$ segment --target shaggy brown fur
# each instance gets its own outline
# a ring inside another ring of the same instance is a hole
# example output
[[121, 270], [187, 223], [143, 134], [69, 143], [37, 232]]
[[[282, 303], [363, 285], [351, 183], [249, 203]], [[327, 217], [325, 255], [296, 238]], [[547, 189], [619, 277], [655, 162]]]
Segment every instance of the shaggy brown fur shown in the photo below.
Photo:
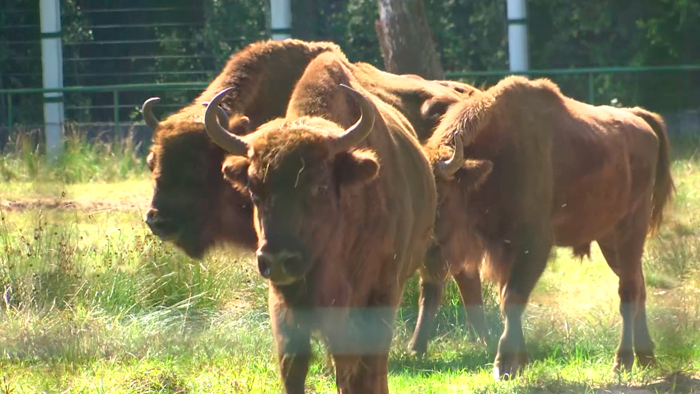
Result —
[[[285, 118], [269, 122], [245, 138], [249, 146], [247, 157], [230, 156], [223, 167], [224, 175], [238, 188], [248, 188], [254, 197], [256, 231], [259, 237], [258, 262], [263, 276], [270, 275], [269, 306], [282, 376], [287, 393], [302, 393], [310, 359], [310, 333], [317, 329], [326, 340], [335, 365], [337, 386], [340, 393], [387, 393], [388, 355], [391, 343], [396, 309], [406, 280], [415, 273], [431, 240], [437, 198], [431, 168], [418, 143], [411, 125], [399, 111], [371, 94], [358, 80], [342, 57], [328, 53], [319, 55], [310, 63], [295, 89]], [[371, 133], [353, 149], [339, 152], [331, 150], [332, 137], [341, 133], [359, 118], [359, 107], [339, 84], [349, 84], [371, 100], [376, 119]], [[297, 256], [290, 264], [284, 259], [285, 273], [275, 276], [276, 269], [262, 273], [280, 256]]]
[[[644, 279], [641, 262], [647, 232], [659, 225], [663, 209], [674, 191], [666, 132], [660, 116], [638, 108], [628, 109], [587, 105], [564, 96], [552, 82], [542, 79], [531, 81], [521, 77], [508, 77], [484, 92], [478, 92], [460, 104], [452, 106], [424, 148], [432, 161], [447, 157], [444, 146], [456, 135], [464, 140], [465, 158], [492, 168], [483, 185], [475, 189], [472, 183], [462, 181], [469, 171], [459, 170], [452, 181], [437, 180], [439, 202], [436, 229], [441, 264], [445, 261], [450, 272], [474, 272], [484, 262], [485, 276], [499, 284], [506, 328], [499, 342], [494, 371], [497, 377], [513, 376], [528, 362], [521, 325], [521, 316], [530, 293], [544, 269], [552, 245], [572, 247], [576, 255], [589, 254], [591, 241], [597, 241], [609, 265], [619, 278], [620, 310], [623, 322], [614, 367], [630, 369], [634, 361], [633, 350], [642, 366], [654, 363], [653, 343], [647, 330]], [[436, 280], [434, 284], [441, 291], [442, 282]]]
[[[253, 227], [251, 202], [249, 195], [233, 189], [221, 179], [220, 170], [224, 157], [223, 151], [212, 143], [206, 135], [202, 121], [204, 106], [217, 92], [229, 87], [235, 88], [223, 101], [222, 106], [231, 118], [227, 129], [237, 134], [243, 134], [269, 120], [284, 115], [294, 86], [311, 60], [321, 53], [333, 52], [355, 77], [360, 85], [397, 109], [408, 119], [421, 139], [426, 139], [449, 105], [459, 100], [463, 95], [446, 86], [421, 79], [413, 79], [382, 72], [365, 63], [350, 64], [335, 44], [324, 42], [307, 42], [292, 39], [254, 43], [232, 56], [220, 74], [192, 104], [163, 120], [155, 132], [149, 162], [153, 169], [154, 193], [149, 215], [159, 215], [163, 224], [158, 232], [163, 238], [172, 240], [192, 257], [202, 257], [208, 249], [218, 243], [232, 244], [253, 251], [257, 241]], [[244, 115], [250, 119], [248, 127], [242, 120]], [[469, 85], [459, 84], [462, 90], [469, 90]]]
[[312, 58], [323, 52], [333, 52], [342, 57], [340, 49], [332, 43], [308, 43], [297, 40], [255, 42], [231, 57], [220, 74], [193, 103], [161, 121], [154, 133], [153, 144], [148, 159], [154, 183], [154, 192], [149, 215], [159, 215], [163, 224], [159, 235], [174, 242], [192, 257], [201, 257], [209, 247], [221, 242], [252, 248], [256, 241], [249, 196], [235, 192], [221, 177], [221, 165], [225, 156], [224, 151], [210, 141], [204, 130], [202, 119], [205, 108], [203, 104], [224, 88], [235, 87], [222, 103], [230, 118], [229, 129], [242, 135], [248, 132], [247, 127], [239, 127], [243, 114], [250, 119], [250, 127], [255, 127], [284, 113], [293, 87]]

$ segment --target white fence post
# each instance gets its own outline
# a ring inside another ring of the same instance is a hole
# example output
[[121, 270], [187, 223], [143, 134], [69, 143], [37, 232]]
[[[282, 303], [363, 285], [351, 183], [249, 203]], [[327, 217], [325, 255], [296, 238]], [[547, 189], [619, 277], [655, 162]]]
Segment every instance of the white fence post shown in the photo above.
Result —
[[281, 40], [291, 38], [291, 23], [292, 19], [291, 4], [290, 0], [270, 0], [271, 12], [271, 31], [273, 40]]
[[[41, 12], [40, 16], [41, 24], [42, 57], [43, 77], [43, 88], [48, 89], [63, 88], [63, 71], [60, 12], [60, 0], [41, 0], [40, 4]], [[56, 160], [61, 152], [61, 140], [64, 123], [64, 109], [62, 92], [44, 93], [43, 99], [44, 103], [44, 121], [47, 153], [50, 160]]]
[[528, 43], [527, 16], [527, 11], [526, 0], [507, 0], [508, 37], [509, 57], [510, 71], [527, 71], [529, 68]]

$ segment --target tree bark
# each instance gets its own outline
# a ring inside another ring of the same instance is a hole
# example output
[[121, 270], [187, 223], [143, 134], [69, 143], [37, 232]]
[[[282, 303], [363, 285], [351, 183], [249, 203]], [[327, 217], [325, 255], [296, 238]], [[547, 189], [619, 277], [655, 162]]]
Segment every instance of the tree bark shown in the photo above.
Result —
[[428, 25], [422, 0], [377, 0], [378, 4], [380, 19], [375, 22], [375, 28], [377, 33], [386, 70], [396, 74], [415, 74], [427, 79], [445, 79], [445, 74], [432, 38], [432, 33]]
[[314, 41], [318, 39], [319, 5], [317, 0], [295, 0], [291, 2], [292, 12], [292, 37], [302, 40], [309, 41]]

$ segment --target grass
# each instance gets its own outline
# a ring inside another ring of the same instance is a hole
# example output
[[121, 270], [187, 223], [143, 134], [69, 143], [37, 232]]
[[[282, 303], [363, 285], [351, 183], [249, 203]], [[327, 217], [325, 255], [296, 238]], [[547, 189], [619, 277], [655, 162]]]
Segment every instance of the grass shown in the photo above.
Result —
[[51, 163], [43, 153], [44, 149], [43, 144], [37, 144], [38, 135], [32, 132], [20, 132], [11, 140], [0, 158], [0, 180], [6, 183], [61, 184], [68, 184], [121, 181], [144, 177], [146, 170], [145, 159], [135, 153], [141, 148], [134, 145], [131, 135], [118, 141], [114, 141], [104, 138], [97, 138], [88, 142], [86, 137], [77, 133], [70, 125], [67, 129], [62, 154], [56, 163]]
[[[17, 144], [0, 161], [0, 287], [0, 393], [262, 393], [281, 392], [266, 306], [266, 287], [247, 254], [228, 249], [218, 250], [201, 262], [191, 261], [175, 248], [152, 237], [140, 219], [151, 192], [144, 163], [127, 144], [117, 149], [105, 144], [89, 145], [77, 138], [66, 143], [71, 156], [56, 167], [27, 154], [28, 145]], [[699, 393], [700, 389], [700, 242], [697, 222], [700, 218], [700, 162], [694, 153], [700, 144], [686, 141], [676, 144], [673, 169], [679, 191], [660, 233], [649, 241], [644, 262], [647, 284], [650, 326], [661, 368], [618, 375], [610, 371], [619, 333], [617, 280], [594, 245], [591, 260], [574, 260], [568, 250], [557, 250], [535, 290], [523, 324], [532, 362], [522, 379], [496, 384], [490, 375], [496, 344], [485, 346], [468, 341], [464, 315], [455, 284], [449, 284], [427, 358], [412, 357], [405, 351], [417, 314], [417, 280], [409, 282], [399, 316], [390, 364], [390, 390], [399, 393], [441, 393], [464, 392], [489, 393]], [[316, 354], [308, 379], [309, 393], [335, 392], [332, 368], [321, 343], [315, 343]], [[502, 325], [492, 285], [484, 288], [489, 325], [499, 334]]]

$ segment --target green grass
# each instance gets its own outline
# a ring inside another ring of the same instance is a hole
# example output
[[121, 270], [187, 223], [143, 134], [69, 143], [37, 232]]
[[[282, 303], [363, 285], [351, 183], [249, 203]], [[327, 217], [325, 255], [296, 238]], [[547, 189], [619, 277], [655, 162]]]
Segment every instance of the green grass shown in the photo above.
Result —
[[0, 157], [0, 182], [11, 183], [51, 183], [70, 184], [96, 182], [112, 182], [144, 177], [147, 173], [145, 159], [136, 155], [132, 137], [125, 138], [116, 142], [112, 141], [87, 143], [85, 136], [74, 133], [73, 129], [69, 127], [62, 148], [62, 154], [56, 163], [51, 163], [42, 153], [44, 149], [43, 144], [36, 144], [37, 134], [29, 132], [18, 133], [10, 142]]
[[[0, 393], [264, 393], [281, 392], [266, 306], [267, 286], [260, 278], [248, 254], [228, 249], [218, 250], [201, 262], [192, 261], [172, 246], [156, 241], [142, 223], [141, 215], [150, 195], [150, 183], [140, 160], [125, 149], [106, 159], [95, 152], [109, 152], [109, 146], [90, 147], [74, 140], [76, 153], [71, 162], [52, 170], [42, 159], [28, 158], [22, 148], [3, 158], [0, 167], [12, 170], [11, 180], [0, 180], [0, 202], [39, 199], [44, 204], [0, 205]], [[649, 242], [645, 258], [650, 326], [661, 368], [644, 371], [636, 369], [629, 375], [610, 372], [620, 326], [616, 278], [594, 245], [591, 260], [576, 261], [568, 250], [557, 250], [535, 290], [523, 324], [532, 362], [523, 377], [510, 382], [495, 383], [490, 375], [496, 344], [483, 345], [468, 341], [464, 316], [455, 284], [448, 285], [427, 358], [416, 358], [405, 352], [417, 315], [417, 280], [409, 281], [400, 312], [390, 364], [390, 390], [397, 393], [602, 393], [606, 392], [665, 393], [700, 393], [700, 215], [700, 161], [693, 155], [700, 143], [677, 143], [673, 169], [679, 193], [660, 233]], [[322, 343], [314, 343], [316, 354], [308, 379], [309, 393], [335, 393], [333, 371]], [[488, 322], [498, 335], [502, 326], [493, 286], [484, 286]], [[44, 203], [64, 200], [76, 202], [77, 210]], [[130, 170], [119, 172], [126, 160]], [[32, 162], [42, 169], [31, 173]], [[102, 174], [97, 166], [111, 169]]]

